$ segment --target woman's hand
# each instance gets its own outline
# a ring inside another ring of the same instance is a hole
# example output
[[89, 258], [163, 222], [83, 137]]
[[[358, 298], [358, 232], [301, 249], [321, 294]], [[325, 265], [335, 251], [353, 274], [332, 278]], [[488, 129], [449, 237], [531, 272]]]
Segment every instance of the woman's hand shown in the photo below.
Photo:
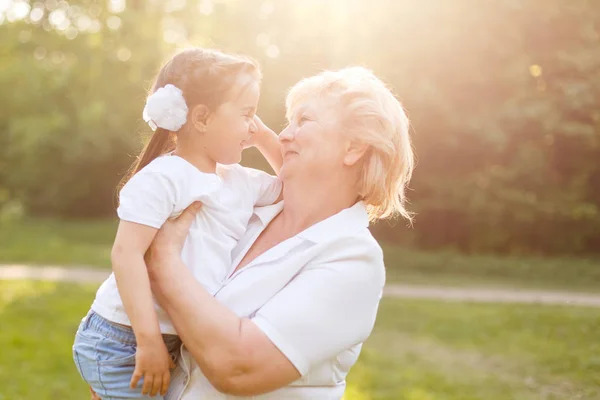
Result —
[[201, 202], [196, 202], [184, 209], [183, 213], [173, 220], [168, 220], [158, 231], [145, 256], [145, 260], [148, 274], [152, 290], [154, 294], [160, 302], [162, 293], [161, 283], [165, 283], [165, 281], [174, 277], [180, 277], [184, 272], [185, 266], [181, 260], [181, 253], [191, 225], [202, 206]]
[[186, 208], [177, 218], [166, 221], [158, 231], [146, 254], [146, 262], [150, 274], [157, 268], [162, 267], [163, 262], [168, 260], [175, 256], [179, 257], [182, 250], [191, 225], [194, 220], [197, 213], [202, 208], [202, 203], [196, 202]]

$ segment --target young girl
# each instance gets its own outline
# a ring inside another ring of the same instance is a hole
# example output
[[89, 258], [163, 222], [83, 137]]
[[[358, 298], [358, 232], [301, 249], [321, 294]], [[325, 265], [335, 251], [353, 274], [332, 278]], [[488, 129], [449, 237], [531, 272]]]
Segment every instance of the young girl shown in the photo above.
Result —
[[256, 63], [248, 59], [208, 50], [190, 49], [177, 54], [161, 69], [144, 109], [144, 118], [155, 131], [133, 167], [129, 179], [120, 191], [118, 213], [120, 222], [111, 254], [113, 273], [101, 286], [88, 314], [79, 327], [73, 348], [74, 359], [81, 376], [102, 399], [147, 399], [158, 394], [164, 396], [169, 385], [170, 371], [179, 349], [180, 341], [167, 315], [154, 301], [144, 260], [144, 256], [158, 230], [167, 219], [176, 216], [192, 203], [200, 201], [203, 205], [190, 230], [182, 256], [196, 277], [210, 292], [215, 293], [226, 278], [231, 266], [231, 251], [245, 231], [254, 207], [272, 204], [280, 198], [281, 184], [276, 177], [238, 165], [243, 149], [253, 144], [257, 146], [277, 171], [282, 163], [276, 136], [254, 116], [259, 96], [260, 71]]

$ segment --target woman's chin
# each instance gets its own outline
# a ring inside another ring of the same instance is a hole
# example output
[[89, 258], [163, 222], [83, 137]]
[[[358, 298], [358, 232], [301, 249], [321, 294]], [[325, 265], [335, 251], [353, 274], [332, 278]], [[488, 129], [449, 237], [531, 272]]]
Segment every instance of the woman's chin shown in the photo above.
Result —
[[281, 179], [279, 180], [283, 180], [289, 177], [290, 175], [290, 169], [292, 168], [287, 167], [284, 163], [280, 169], [278, 176]]

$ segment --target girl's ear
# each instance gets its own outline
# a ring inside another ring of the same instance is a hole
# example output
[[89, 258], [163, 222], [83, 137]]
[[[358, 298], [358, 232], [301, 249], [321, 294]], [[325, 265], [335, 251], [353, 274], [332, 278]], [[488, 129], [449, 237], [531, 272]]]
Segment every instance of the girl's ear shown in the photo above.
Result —
[[210, 115], [210, 111], [206, 105], [200, 104], [194, 107], [191, 112], [191, 121], [195, 128], [200, 132], [205, 132], [207, 128], [208, 119]]

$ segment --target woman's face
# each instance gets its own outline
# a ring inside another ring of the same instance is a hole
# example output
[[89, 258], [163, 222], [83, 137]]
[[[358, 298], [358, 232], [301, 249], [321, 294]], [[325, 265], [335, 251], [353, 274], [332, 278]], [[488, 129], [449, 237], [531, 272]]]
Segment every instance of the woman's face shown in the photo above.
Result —
[[331, 101], [314, 99], [298, 105], [293, 112], [288, 125], [279, 136], [283, 158], [283, 162], [280, 174], [282, 179], [287, 179], [299, 173], [306, 176], [317, 177], [333, 173], [338, 169], [343, 168], [347, 142], [343, 134], [340, 122], [340, 109]]

